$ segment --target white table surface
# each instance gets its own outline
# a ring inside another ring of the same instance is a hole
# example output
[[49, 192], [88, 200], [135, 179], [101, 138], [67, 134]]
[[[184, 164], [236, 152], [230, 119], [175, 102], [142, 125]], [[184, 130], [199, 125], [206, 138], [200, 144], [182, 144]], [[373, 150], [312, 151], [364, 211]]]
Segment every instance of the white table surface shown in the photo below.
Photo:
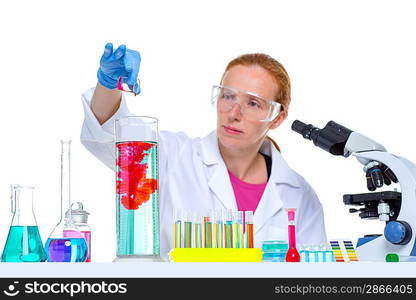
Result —
[[158, 262], [120, 262], [98, 263], [0, 263], [0, 278], [22, 278], [26, 277], [35, 278], [63, 278], [67, 277], [76, 278], [134, 278], [147, 277], [154, 278], [167, 277], [171, 278], [192, 277], [230, 277], [241, 278], [245, 277], [264, 278], [274, 278], [329, 277], [333, 278], [340, 277], [366, 277], [370, 278], [397, 277], [403, 277], [416, 278], [416, 264], [412, 262], [389, 263], [381, 262], [322, 263], [180, 263]]

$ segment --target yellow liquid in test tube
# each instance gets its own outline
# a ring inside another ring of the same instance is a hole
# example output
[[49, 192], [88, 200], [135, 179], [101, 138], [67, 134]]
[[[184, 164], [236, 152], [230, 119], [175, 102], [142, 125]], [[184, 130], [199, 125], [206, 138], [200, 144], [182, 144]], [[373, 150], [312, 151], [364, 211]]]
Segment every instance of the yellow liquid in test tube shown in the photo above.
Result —
[[182, 233], [181, 232], [181, 221], [176, 221], [173, 225], [173, 248], [180, 248], [182, 247], [181, 242]]
[[233, 247], [236, 248], [244, 248], [244, 244], [243, 227], [243, 211], [236, 211], [235, 213], [234, 211], [233, 230]]
[[224, 237], [223, 224], [222, 222], [218, 224], [217, 223], [218, 228], [218, 232], [217, 241], [218, 239], [217, 243], [219, 248], [223, 248], [224, 246]]
[[215, 239], [216, 243], [216, 248], [223, 248], [224, 246], [224, 241], [223, 243], [224, 238], [223, 233], [223, 226], [224, 226], [222, 222], [221, 222], [214, 224], [214, 225], [216, 233]]
[[239, 248], [244, 248], [244, 239], [243, 224], [238, 224], [238, 232], [239, 244]]
[[244, 248], [244, 242], [243, 229], [243, 225], [241, 224], [234, 223], [233, 226], [233, 248]]
[[239, 248], [238, 243], [238, 224], [234, 223], [232, 224], [233, 230], [233, 243], [232, 248]]
[[197, 248], [202, 248], [202, 225], [200, 224], [195, 224], [194, 227], [194, 247]]
[[212, 234], [213, 232], [212, 247], [214, 248], [218, 248], [217, 241], [217, 224], [213, 224], [213, 225], [212, 229], [213, 227]]

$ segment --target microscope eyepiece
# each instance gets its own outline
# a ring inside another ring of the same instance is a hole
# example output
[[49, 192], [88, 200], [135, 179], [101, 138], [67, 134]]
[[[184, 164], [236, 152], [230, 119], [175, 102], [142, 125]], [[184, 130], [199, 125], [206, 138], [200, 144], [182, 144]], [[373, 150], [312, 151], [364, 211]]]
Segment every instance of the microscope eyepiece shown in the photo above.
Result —
[[300, 134], [302, 134], [303, 129], [307, 126], [306, 124], [298, 120], [295, 120], [292, 124], [291, 129]]
[[320, 129], [316, 127], [311, 124], [308, 125], [298, 120], [295, 120], [292, 124], [291, 129], [300, 134], [306, 139], [312, 140], [311, 139], [312, 133], [314, 130], [318, 130], [319, 131]]
[[330, 153], [334, 155], [344, 155], [344, 151], [345, 145], [352, 131], [340, 125], [333, 121], [328, 122], [326, 126], [322, 129], [320, 129], [311, 124], [306, 125], [306, 124], [296, 119], [292, 124], [291, 129], [300, 134], [306, 139], [312, 140], [315, 146], [319, 147]]

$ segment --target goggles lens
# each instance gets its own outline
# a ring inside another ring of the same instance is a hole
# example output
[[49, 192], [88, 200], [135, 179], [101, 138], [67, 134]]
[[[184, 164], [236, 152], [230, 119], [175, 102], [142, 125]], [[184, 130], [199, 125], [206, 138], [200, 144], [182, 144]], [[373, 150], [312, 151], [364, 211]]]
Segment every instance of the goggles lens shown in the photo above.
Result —
[[233, 88], [222, 86], [213, 86], [212, 93], [212, 104], [217, 103], [217, 107], [220, 112], [229, 112], [237, 104], [239, 104], [241, 112], [247, 119], [254, 121], [262, 121], [264, 122], [273, 120], [280, 112], [281, 104], [274, 101], [267, 100], [253, 93]]

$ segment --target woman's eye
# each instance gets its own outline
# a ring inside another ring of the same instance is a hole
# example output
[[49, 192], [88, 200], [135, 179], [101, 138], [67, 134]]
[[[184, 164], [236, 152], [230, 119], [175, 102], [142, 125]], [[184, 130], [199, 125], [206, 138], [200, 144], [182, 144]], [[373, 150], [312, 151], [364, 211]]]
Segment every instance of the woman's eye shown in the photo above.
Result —
[[225, 93], [224, 95], [223, 93], [223, 98], [227, 100], [232, 100], [236, 97], [232, 94], [229, 94]]
[[249, 106], [255, 108], [261, 108], [261, 104], [256, 100], [250, 100], [248, 103]]

